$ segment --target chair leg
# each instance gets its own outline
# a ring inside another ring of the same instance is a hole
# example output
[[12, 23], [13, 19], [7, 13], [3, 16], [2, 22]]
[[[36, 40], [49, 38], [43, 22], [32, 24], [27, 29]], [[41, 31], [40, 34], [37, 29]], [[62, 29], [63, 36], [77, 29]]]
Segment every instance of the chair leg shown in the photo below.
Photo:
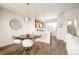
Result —
[[23, 51], [23, 55], [25, 55], [25, 51]]
[[25, 53], [25, 48], [23, 46], [23, 56]]

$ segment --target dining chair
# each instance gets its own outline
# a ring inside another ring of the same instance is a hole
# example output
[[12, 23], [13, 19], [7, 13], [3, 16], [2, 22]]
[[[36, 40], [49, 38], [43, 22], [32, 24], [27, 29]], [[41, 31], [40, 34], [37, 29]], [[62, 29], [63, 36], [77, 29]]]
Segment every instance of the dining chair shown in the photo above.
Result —
[[16, 45], [16, 50], [18, 51], [22, 46], [22, 42], [19, 38], [18, 40], [16, 36], [12, 36], [14, 40], [14, 42]]
[[23, 49], [23, 55], [26, 51], [28, 56], [29, 55], [29, 51], [30, 51], [32, 47], [34, 42], [30, 39], [26, 39], [22, 41], [22, 44], [24, 48]]

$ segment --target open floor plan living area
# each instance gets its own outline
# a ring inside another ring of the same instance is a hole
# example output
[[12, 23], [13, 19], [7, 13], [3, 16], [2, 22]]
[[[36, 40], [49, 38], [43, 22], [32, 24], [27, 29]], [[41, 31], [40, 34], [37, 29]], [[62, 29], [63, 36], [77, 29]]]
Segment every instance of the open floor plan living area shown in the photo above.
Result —
[[0, 28], [1, 26], [0, 31], [0, 55], [79, 55], [79, 3], [0, 3]]

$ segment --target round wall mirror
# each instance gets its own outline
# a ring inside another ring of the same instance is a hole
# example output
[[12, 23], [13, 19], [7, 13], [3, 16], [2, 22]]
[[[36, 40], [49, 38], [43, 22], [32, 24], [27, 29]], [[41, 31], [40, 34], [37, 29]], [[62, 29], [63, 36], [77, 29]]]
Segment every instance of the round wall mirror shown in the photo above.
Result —
[[14, 19], [10, 20], [10, 24], [9, 22], [10, 27], [14, 30], [18, 30], [21, 29], [22, 25], [22, 22], [18, 19]]

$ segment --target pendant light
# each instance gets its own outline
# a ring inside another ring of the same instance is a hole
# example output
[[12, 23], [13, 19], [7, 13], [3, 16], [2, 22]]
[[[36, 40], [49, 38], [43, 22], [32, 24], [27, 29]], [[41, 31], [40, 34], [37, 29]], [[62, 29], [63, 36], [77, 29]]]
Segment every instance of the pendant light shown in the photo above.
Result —
[[26, 5], [27, 9], [27, 15], [28, 16], [24, 17], [24, 21], [31, 21], [31, 18], [29, 14], [29, 5], [31, 4], [27, 3]]
[[29, 8], [30, 6], [29, 5], [31, 4], [27, 3], [27, 18], [26, 19], [30, 21], [31, 19], [29, 12], [30, 9]]

